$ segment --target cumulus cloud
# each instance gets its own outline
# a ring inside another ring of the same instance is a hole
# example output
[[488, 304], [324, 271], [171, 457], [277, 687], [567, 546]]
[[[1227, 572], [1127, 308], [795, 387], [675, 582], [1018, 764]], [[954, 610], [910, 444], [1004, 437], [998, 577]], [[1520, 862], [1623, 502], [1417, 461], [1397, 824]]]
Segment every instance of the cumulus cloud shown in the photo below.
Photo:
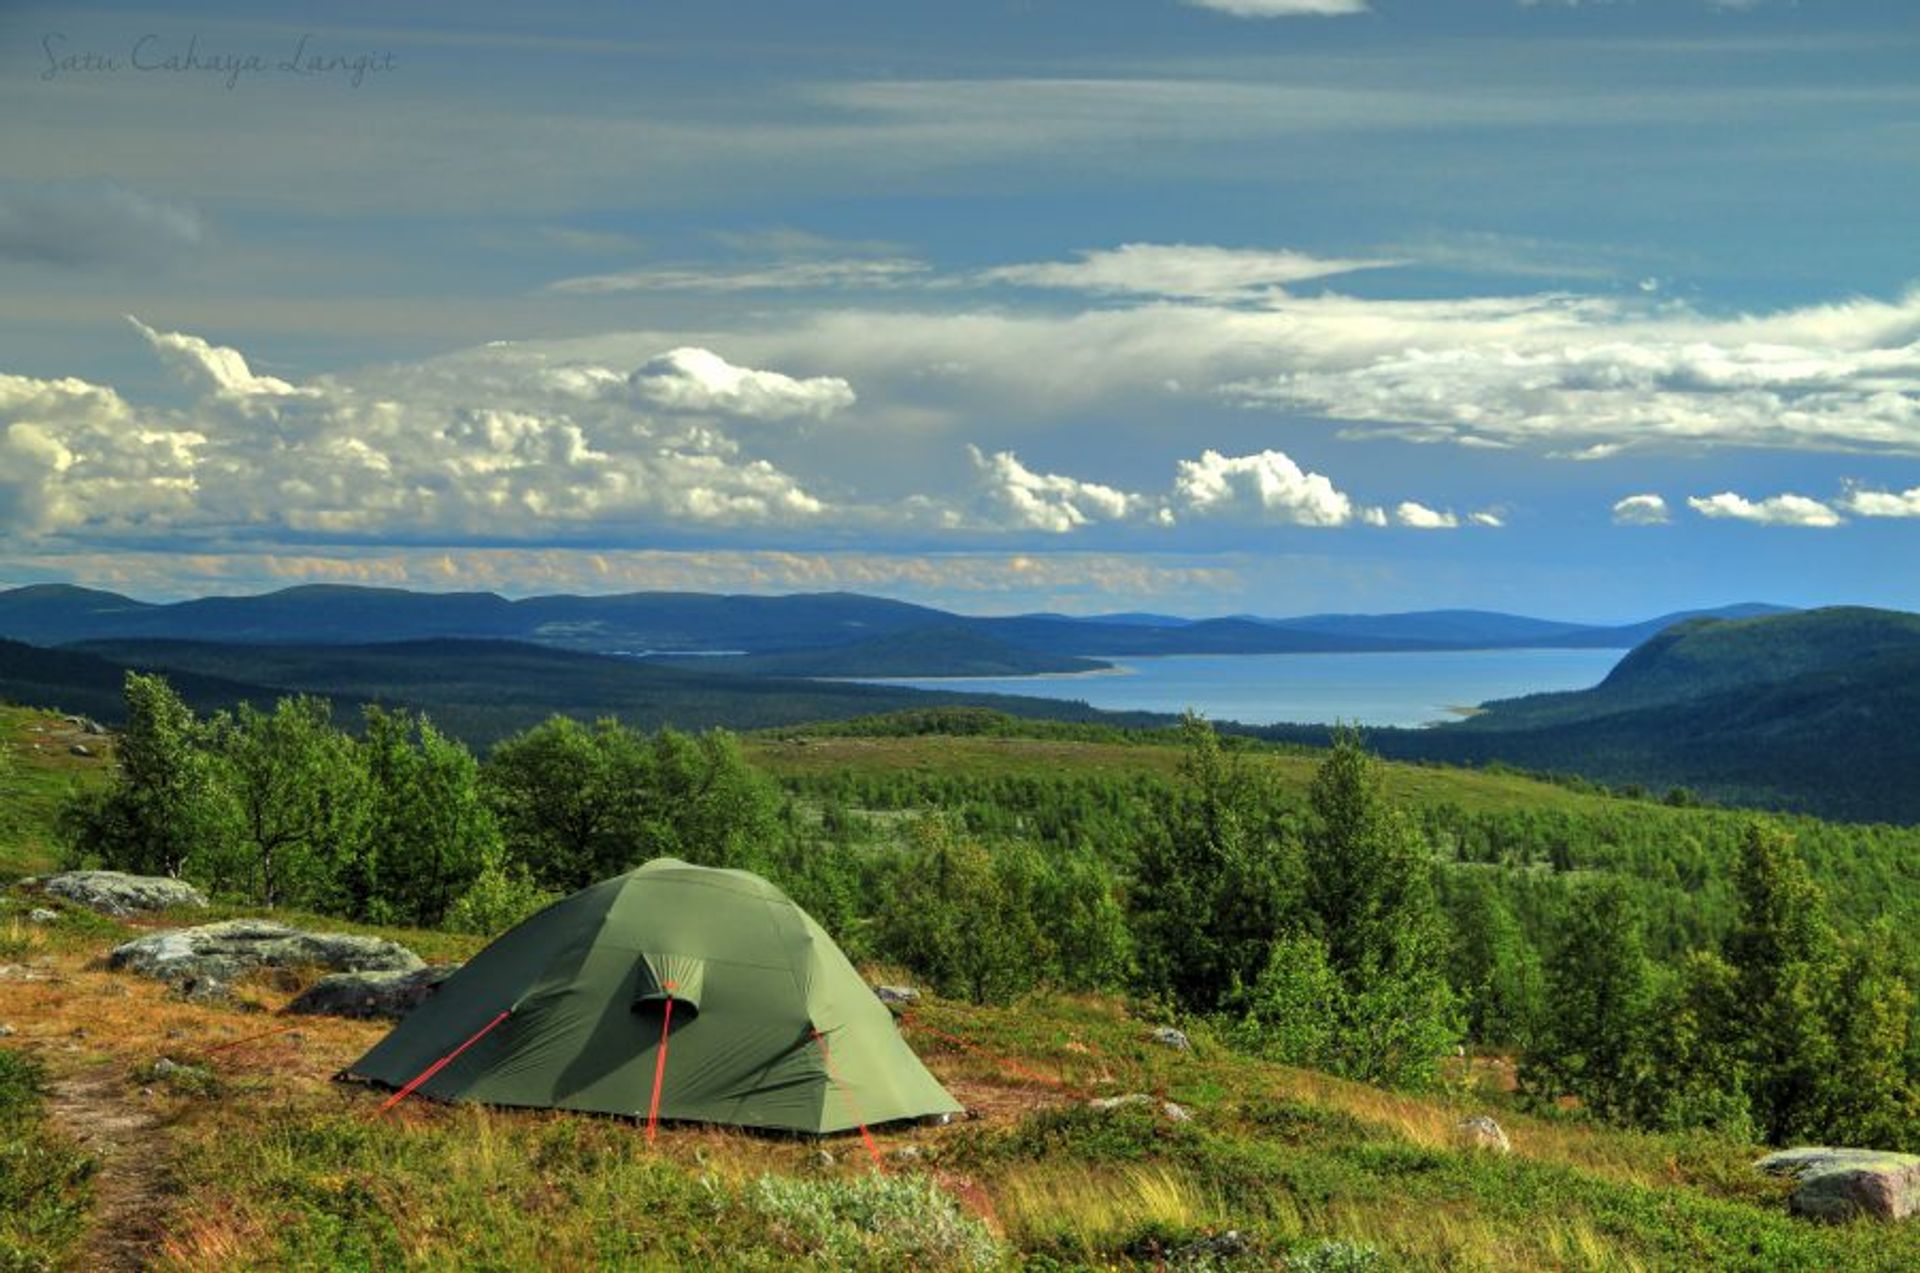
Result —
[[1612, 508], [1613, 522], [1622, 525], [1655, 525], [1666, 524], [1671, 520], [1666, 500], [1660, 494], [1647, 493], [1626, 496], [1615, 502]]
[[780, 373], [736, 366], [708, 349], [682, 346], [653, 358], [629, 375], [628, 384], [638, 400], [665, 410], [723, 414], [757, 420], [776, 420], [798, 417], [825, 418], [853, 404], [856, 395], [846, 380], [836, 377], [793, 378]]
[[978, 276], [982, 282], [1078, 291], [1102, 295], [1156, 296], [1186, 300], [1240, 301], [1270, 296], [1292, 283], [1397, 264], [1390, 260], [1322, 258], [1290, 250], [1254, 250], [1203, 245], [1131, 243], [1113, 249], [1081, 251], [1076, 261], [1017, 264], [984, 270]]
[[1453, 529], [1460, 525], [1458, 517], [1450, 511], [1437, 510], [1414, 501], [1403, 501], [1394, 508], [1394, 516], [1400, 525], [1413, 529], [1424, 530]]
[[[788, 526], [812, 523], [835, 510], [770, 460], [749, 456], [712, 418], [818, 413], [852, 397], [843, 381], [795, 381], [675, 350], [639, 370], [639, 390], [605, 367], [522, 367], [503, 350], [479, 350], [464, 360], [390, 367], [360, 378], [324, 377], [300, 384], [255, 374], [239, 351], [136, 323], [152, 347], [199, 391], [191, 406], [177, 410], [128, 403], [112, 389], [82, 381], [0, 376], [0, 522], [14, 534], [110, 534], [127, 540], [389, 535], [406, 539], [454, 541], [475, 536], [560, 540], [642, 526]], [[673, 410], [653, 415], [635, 404], [652, 394]]]
[[1284, 452], [1269, 450], [1233, 458], [1209, 449], [1197, 459], [1179, 461], [1172, 494], [1172, 506], [1181, 516], [1218, 517], [1318, 527], [1337, 527], [1349, 524], [1359, 515], [1354, 502], [1325, 476], [1304, 470]]
[[202, 217], [191, 207], [151, 197], [109, 181], [88, 183], [34, 186], [0, 184], [0, 259], [68, 267], [160, 264], [198, 248], [207, 235]]
[[1840, 526], [1844, 519], [1829, 505], [1805, 496], [1788, 493], [1753, 501], [1732, 492], [1724, 492], [1706, 497], [1689, 497], [1688, 505], [1707, 518], [1741, 520], [1766, 525], [1824, 528]]
[[1061, 475], [1036, 473], [1025, 467], [1011, 450], [987, 454], [972, 445], [967, 449], [975, 467], [985, 520], [994, 527], [1064, 533], [1098, 522], [1120, 521], [1144, 512], [1151, 504], [1146, 498], [1100, 484]]
[[230, 347], [216, 346], [197, 336], [181, 333], [162, 333], [131, 316], [127, 319], [181, 378], [192, 387], [230, 398], [245, 398], [254, 396], [287, 397], [309, 392], [278, 378], [256, 375], [241, 352]]
[[1342, 16], [1369, 12], [1369, 0], [1183, 0], [1188, 6], [1208, 9], [1243, 18], [1263, 18], [1297, 16]]
[[1920, 517], [1920, 486], [1898, 492], [1892, 492], [1857, 489], [1849, 491], [1838, 503], [1846, 511], [1862, 517], [1877, 518], [1907, 518]]

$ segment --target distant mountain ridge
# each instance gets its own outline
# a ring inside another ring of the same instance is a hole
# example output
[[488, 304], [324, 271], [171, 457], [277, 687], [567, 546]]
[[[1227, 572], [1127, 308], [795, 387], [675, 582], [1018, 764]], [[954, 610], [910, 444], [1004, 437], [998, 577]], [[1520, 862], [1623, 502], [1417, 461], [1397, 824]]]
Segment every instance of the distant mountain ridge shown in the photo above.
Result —
[[[512, 640], [601, 653], [741, 651], [758, 656], [866, 647], [888, 653], [885, 670], [865, 669], [842, 657], [817, 660], [829, 675], [961, 675], [992, 663], [1041, 671], [1063, 670], [1066, 659], [1185, 654], [1318, 653], [1573, 646], [1626, 649], [1684, 615], [1671, 615], [1624, 627], [1575, 624], [1481, 611], [1450, 610], [1384, 615], [1310, 615], [1287, 619], [1240, 616], [1191, 620], [1136, 612], [1087, 619], [1062, 615], [970, 616], [854, 592], [774, 596], [652, 592], [600, 596], [552, 595], [510, 599], [486, 592], [430, 593], [344, 585], [305, 585], [253, 596], [211, 597], [161, 604], [68, 585], [38, 585], [0, 592], [0, 636], [41, 645], [128, 639], [200, 640], [244, 644], [342, 644], [447, 638]], [[908, 660], [884, 639], [933, 630], [951, 634], [943, 644], [917, 638], [921, 654]], [[1745, 605], [1704, 613], [1742, 616], [1779, 611], [1779, 607]], [[988, 659], [986, 640], [1005, 647]]]

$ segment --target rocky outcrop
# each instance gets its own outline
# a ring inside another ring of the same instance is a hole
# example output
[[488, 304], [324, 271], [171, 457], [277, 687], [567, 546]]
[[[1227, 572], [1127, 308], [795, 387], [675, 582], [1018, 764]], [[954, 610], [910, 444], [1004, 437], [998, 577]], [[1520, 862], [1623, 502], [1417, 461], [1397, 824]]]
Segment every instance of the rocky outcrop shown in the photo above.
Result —
[[1505, 1131], [1495, 1119], [1485, 1115], [1469, 1117], [1457, 1124], [1455, 1131], [1457, 1139], [1464, 1145], [1470, 1148], [1481, 1149], [1501, 1154], [1511, 1153], [1511, 1143]]
[[43, 892], [107, 915], [120, 916], [178, 908], [206, 908], [209, 902], [200, 891], [183, 881], [166, 877], [141, 876], [106, 870], [64, 872], [38, 881]]
[[192, 996], [202, 998], [222, 992], [234, 980], [261, 969], [324, 969], [336, 972], [413, 972], [425, 966], [417, 954], [389, 940], [345, 934], [304, 932], [276, 922], [256, 919], [239, 919], [199, 927], [161, 932], [135, 939], [112, 950], [108, 967], [168, 981]]
[[1798, 1183], [1788, 1202], [1794, 1214], [1836, 1222], [1863, 1216], [1884, 1220], [1904, 1220], [1920, 1208], [1920, 1156], [1871, 1150], [1819, 1147], [1798, 1147], [1769, 1154], [1754, 1164], [1764, 1172], [1792, 1177]]
[[332, 974], [320, 979], [285, 1007], [285, 1013], [301, 1015], [327, 1015], [358, 1019], [400, 1019], [426, 999], [441, 982], [455, 971], [455, 966], [443, 965], [400, 971], [346, 972]]

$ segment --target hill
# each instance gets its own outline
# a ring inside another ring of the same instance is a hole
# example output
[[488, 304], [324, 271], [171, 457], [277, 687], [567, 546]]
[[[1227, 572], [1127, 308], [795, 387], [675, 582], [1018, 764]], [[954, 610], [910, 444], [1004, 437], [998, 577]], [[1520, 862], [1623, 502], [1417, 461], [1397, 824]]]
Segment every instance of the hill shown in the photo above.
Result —
[[442, 728], [478, 748], [558, 713], [589, 720], [610, 714], [639, 729], [657, 727], [759, 729], [927, 706], [985, 706], [1023, 716], [1149, 724], [1168, 718], [1105, 714], [1079, 703], [708, 671], [705, 659], [696, 667], [578, 652], [519, 642], [440, 639], [360, 645], [238, 645], [209, 642], [148, 640], [93, 642], [59, 651], [35, 651], [36, 674], [16, 696], [31, 702], [68, 701], [82, 689], [102, 719], [118, 719], [119, 708], [101, 699], [99, 686], [116, 679], [124, 666], [164, 670], [196, 687], [196, 703], [217, 706], [247, 698], [263, 703], [293, 691], [325, 695], [346, 711], [368, 702], [426, 710]]
[[1798, 809], [1830, 817], [1907, 822], [1920, 821], [1920, 791], [1908, 779], [1920, 762], [1920, 735], [1911, 726], [1920, 710], [1920, 616], [1861, 608], [1836, 608], [1739, 620], [1694, 620], [1667, 630], [1629, 654], [1600, 685], [1585, 691], [1538, 695], [1487, 704], [1479, 717], [1427, 731], [1377, 731], [1372, 740], [1386, 754], [1461, 762], [1501, 760], [1531, 768], [1573, 772], [1607, 782], [1690, 787], [1721, 801]]
[[[1239, 616], [1191, 621], [1133, 613], [1091, 618], [1058, 615], [970, 616], [851, 592], [748, 597], [667, 591], [597, 596], [552, 595], [511, 600], [491, 593], [426, 593], [387, 588], [311, 584], [256, 596], [208, 597], [166, 604], [148, 604], [106, 592], [52, 584], [0, 591], [0, 636], [47, 646], [95, 640], [162, 639], [258, 644], [345, 644], [446, 638], [512, 640], [604, 653], [798, 653], [858, 647], [911, 673], [858, 666], [855, 658], [822, 661], [836, 675], [966, 675], [983, 663], [978, 649], [953, 643], [951, 663], [932, 661], [941, 647], [918, 637], [913, 660], [883, 639], [919, 631], [967, 632], [1013, 649], [1056, 658], [1198, 654], [1370, 652], [1573, 644], [1627, 648], [1672, 617], [1616, 629], [1475, 611], [1436, 611], [1389, 615], [1320, 615], [1285, 620]], [[1039, 663], [1036, 670], [1058, 670], [1058, 664]], [[996, 659], [1023, 666], [1002, 651]]]

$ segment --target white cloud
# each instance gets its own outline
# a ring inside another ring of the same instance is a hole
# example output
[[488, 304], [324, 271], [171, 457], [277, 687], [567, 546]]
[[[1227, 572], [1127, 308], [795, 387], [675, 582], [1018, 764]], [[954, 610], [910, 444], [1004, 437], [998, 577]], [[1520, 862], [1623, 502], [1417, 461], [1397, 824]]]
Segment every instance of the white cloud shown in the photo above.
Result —
[[754, 266], [651, 268], [566, 278], [546, 285], [549, 292], [586, 295], [641, 291], [701, 291], [719, 293], [822, 289], [874, 289], [896, 287], [921, 279], [929, 273], [925, 262], [903, 257], [875, 259], [794, 260]]
[[977, 473], [979, 490], [987, 524], [998, 528], [1038, 530], [1062, 534], [1094, 523], [1119, 521], [1145, 512], [1151, 501], [1107, 486], [1060, 475], [1036, 473], [1026, 468], [1010, 450], [989, 455], [970, 445], [968, 451]]
[[1855, 489], [1848, 492], [1838, 503], [1846, 511], [1862, 517], [1879, 518], [1909, 518], [1920, 517], [1920, 486], [1898, 492], [1892, 492]]
[[780, 373], [736, 366], [708, 349], [682, 346], [653, 358], [632, 373], [627, 382], [639, 401], [667, 410], [723, 414], [758, 420], [774, 420], [798, 417], [825, 418], [853, 404], [856, 395], [846, 380], [836, 377], [793, 378]]
[[1187, 300], [1237, 301], [1267, 297], [1293, 283], [1397, 264], [1390, 260], [1321, 258], [1289, 250], [1254, 250], [1203, 245], [1132, 243], [1110, 249], [1081, 251], [1077, 261], [1018, 264], [983, 270], [978, 277], [984, 282], [1079, 291], [1102, 295], [1156, 296]]
[[1339, 16], [1365, 13], [1369, 11], [1369, 0], [1183, 0], [1188, 6], [1209, 9], [1238, 17], [1255, 18], [1298, 16]]
[[1611, 509], [1614, 523], [1622, 525], [1652, 525], [1667, 524], [1671, 519], [1666, 500], [1660, 494], [1647, 493], [1626, 496], [1615, 502]]
[[1706, 497], [1689, 497], [1688, 505], [1707, 518], [1743, 520], [1765, 525], [1828, 528], [1841, 525], [1844, 519], [1831, 507], [1819, 501], [1796, 494], [1788, 493], [1753, 501], [1731, 492], [1724, 492]]
[[1470, 513], [1468, 519], [1471, 524], [1482, 527], [1495, 529], [1504, 528], [1506, 524], [1505, 517], [1498, 512], [1491, 510], [1481, 510]]
[[[805, 525], [840, 512], [769, 460], [750, 456], [710, 419], [637, 410], [625, 378], [604, 368], [524, 366], [511, 347], [300, 384], [255, 375], [239, 351], [136, 324], [154, 348], [200, 390], [197, 400], [181, 411], [130, 404], [111, 389], [82, 381], [0, 376], [0, 527], [29, 536], [107, 534], [134, 541], [386, 535], [442, 543], [483, 536], [555, 541], [648, 526], [716, 528]], [[676, 409], [765, 418], [825, 411], [852, 397], [843, 381], [797, 380], [679, 351], [641, 369], [640, 386]]]
[[1403, 501], [1394, 508], [1394, 517], [1402, 526], [1422, 530], [1451, 529], [1458, 527], [1459, 519], [1452, 512], [1434, 509], [1413, 501]]
[[1209, 449], [1197, 459], [1179, 461], [1171, 504], [1179, 516], [1218, 517], [1318, 527], [1346, 526], [1359, 515], [1352, 500], [1323, 475], [1304, 470], [1285, 453], [1271, 450], [1233, 458]]
[[245, 398], [257, 395], [272, 397], [294, 396], [306, 392], [281, 379], [254, 374], [243, 354], [233, 348], [213, 345], [199, 337], [188, 334], [159, 332], [129, 315], [128, 320], [181, 378], [191, 386], [230, 398]]

